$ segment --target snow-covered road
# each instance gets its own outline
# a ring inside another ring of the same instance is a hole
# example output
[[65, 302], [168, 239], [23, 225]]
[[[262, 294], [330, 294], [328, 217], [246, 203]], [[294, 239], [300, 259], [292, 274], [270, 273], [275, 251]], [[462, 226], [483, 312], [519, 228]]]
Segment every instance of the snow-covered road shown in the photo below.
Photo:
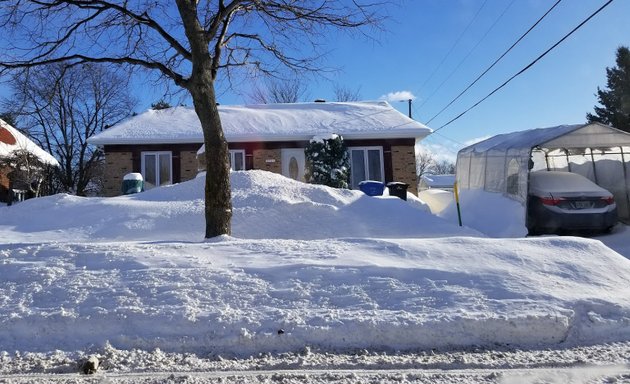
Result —
[[86, 356], [59, 352], [45, 354], [3, 355], [1, 359], [0, 382], [11, 384], [48, 382], [63, 383], [289, 383], [492, 383], [500, 384], [623, 383], [630, 383], [630, 365], [627, 358], [630, 354], [630, 343], [609, 344], [567, 349], [524, 350], [501, 348], [494, 350], [475, 349], [467, 351], [428, 351], [404, 354], [390, 354], [359, 351], [353, 354], [318, 353], [306, 350], [296, 354], [262, 355], [245, 359], [225, 359], [219, 356], [201, 357], [191, 354], [166, 353], [161, 351], [119, 350], [109, 347], [94, 353], [101, 359], [102, 368], [94, 375], [77, 374], [79, 362]]

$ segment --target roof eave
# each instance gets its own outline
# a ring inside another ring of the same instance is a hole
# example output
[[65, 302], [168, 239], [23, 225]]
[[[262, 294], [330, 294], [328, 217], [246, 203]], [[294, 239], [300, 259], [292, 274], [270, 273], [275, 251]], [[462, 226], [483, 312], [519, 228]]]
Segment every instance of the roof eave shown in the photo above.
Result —
[[203, 144], [203, 137], [177, 137], [175, 138], [154, 138], [149, 140], [145, 139], [123, 138], [97, 138], [96, 140], [88, 139], [89, 144], [101, 146], [108, 145], [147, 145], [154, 144], [158, 145], [169, 144]]
[[[432, 130], [428, 128], [419, 128], [417, 129], [407, 129], [383, 131], [338, 133], [347, 140], [391, 139], [421, 139], [430, 134]], [[175, 138], [155, 138], [150, 140], [129, 138], [105, 138], [89, 139], [88, 142], [94, 145], [122, 145], [155, 144], [203, 144], [203, 137], [177, 137]], [[255, 142], [290, 141], [307, 141], [313, 138], [314, 134], [296, 133], [298, 134], [282, 135], [272, 134], [254, 135], [250, 134], [244, 135], [226, 135], [226, 140], [230, 143]]]

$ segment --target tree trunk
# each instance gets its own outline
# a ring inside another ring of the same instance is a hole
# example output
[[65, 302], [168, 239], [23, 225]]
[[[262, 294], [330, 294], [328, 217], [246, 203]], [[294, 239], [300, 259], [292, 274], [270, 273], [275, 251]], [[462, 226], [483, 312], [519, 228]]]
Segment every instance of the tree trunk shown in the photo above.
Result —
[[195, 109], [200, 121], [204, 135], [206, 170], [205, 193], [205, 214], [206, 224], [205, 237], [210, 238], [231, 233], [231, 221], [232, 213], [229, 157], [228, 146], [224, 136], [216, 103], [215, 93], [212, 80], [204, 86], [204, 81], [196, 81], [189, 88]]
[[208, 51], [208, 41], [205, 35], [205, 31], [199, 22], [197, 12], [197, 1], [177, 0], [176, 2], [183, 22], [187, 38], [190, 43], [190, 51], [192, 59], [192, 72], [190, 78], [182, 85], [188, 89], [192, 96], [195, 109], [203, 130], [204, 136], [206, 167], [205, 200], [206, 238], [210, 238], [231, 233], [231, 222], [232, 212], [230, 182], [230, 172], [228, 147], [222, 129], [215, 96], [214, 83], [216, 74], [215, 61]]

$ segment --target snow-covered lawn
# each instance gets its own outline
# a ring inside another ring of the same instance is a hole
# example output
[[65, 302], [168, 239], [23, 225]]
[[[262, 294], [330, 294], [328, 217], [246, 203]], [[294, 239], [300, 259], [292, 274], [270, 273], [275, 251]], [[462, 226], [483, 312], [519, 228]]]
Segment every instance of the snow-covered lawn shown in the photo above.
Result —
[[627, 253], [628, 229], [620, 225], [613, 234], [595, 239], [556, 236], [518, 239], [491, 238], [431, 214], [423, 202], [390, 197], [372, 198], [360, 192], [303, 184], [263, 171], [233, 172], [232, 177], [234, 209], [233, 236], [203, 241], [203, 178], [130, 196], [111, 198], [83, 198], [61, 194], [0, 208], [0, 350], [23, 352], [141, 350], [241, 357], [270, 353], [315, 351], [324, 352], [384, 352], [478, 348], [564, 348], [630, 340], [630, 260], [604, 245]]

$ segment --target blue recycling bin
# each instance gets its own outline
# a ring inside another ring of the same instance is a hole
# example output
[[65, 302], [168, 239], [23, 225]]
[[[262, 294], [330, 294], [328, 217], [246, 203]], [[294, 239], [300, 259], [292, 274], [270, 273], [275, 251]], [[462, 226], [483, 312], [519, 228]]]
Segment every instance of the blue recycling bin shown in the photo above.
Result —
[[363, 192], [369, 196], [382, 196], [385, 186], [385, 184], [379, 181], [367, 180], [359, 182], [359, 189]]

